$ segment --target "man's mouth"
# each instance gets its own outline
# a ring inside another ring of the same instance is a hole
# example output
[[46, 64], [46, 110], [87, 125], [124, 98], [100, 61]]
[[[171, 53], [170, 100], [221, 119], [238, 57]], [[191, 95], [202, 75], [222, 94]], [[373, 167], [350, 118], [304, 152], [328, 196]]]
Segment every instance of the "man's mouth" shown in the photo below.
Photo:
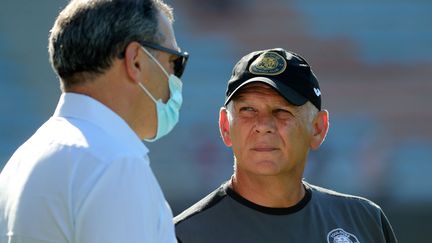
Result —
[[251, 150], [258, 152], [271, 152], [279, 149], [275, 147], [265, 146], [260, 146], [258, 147], [253, 147]]

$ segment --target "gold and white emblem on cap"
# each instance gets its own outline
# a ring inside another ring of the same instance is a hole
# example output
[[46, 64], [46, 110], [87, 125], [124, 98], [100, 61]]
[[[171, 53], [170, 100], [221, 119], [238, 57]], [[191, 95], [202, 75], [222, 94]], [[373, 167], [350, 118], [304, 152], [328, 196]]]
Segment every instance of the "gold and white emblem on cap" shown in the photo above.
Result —
[[286, 61], [282, 56], [275, 52], [264, 52], [250, 65], [249, 70], [252, 73], [256, 75], [276, 75], [280, 74], [285, 71], [287, 65]]

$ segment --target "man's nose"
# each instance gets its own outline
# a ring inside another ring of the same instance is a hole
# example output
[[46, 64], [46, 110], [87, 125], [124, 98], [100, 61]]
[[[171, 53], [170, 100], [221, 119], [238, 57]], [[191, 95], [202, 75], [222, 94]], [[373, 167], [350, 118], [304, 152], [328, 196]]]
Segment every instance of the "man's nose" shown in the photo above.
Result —
[[255, 132], [260, 133], [274, 133], [276, 128], [276, 123], [275, 125], [274, 117], [270, 115], [266, 114], [261, 114], [257, 116], [255, 128]]

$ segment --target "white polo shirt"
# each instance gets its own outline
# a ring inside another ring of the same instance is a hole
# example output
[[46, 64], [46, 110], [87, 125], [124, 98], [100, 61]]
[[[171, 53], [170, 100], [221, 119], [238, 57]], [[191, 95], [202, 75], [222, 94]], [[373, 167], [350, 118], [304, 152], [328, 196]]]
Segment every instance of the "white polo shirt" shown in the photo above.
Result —
[[61, 94], [59, 103], [53, 116], [27, 141], [18, 149], [8, 162], [0, 175], [0, 243], [30, 242], [35, 243], [73, 243], [138, 243], [176, 242], [172, 220], [172, 214], [159, 185], [149, 165], [148, 150], [138, 137], [122, 118], [101, 103], [87, 96], [71, 93]]

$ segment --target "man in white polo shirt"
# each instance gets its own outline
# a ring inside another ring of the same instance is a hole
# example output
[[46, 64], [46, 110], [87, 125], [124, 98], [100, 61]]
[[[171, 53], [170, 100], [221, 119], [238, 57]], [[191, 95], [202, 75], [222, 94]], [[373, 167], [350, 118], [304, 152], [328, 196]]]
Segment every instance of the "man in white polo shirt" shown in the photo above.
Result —
[[171, 8], [160, 0], [103, 0], [85, 1], [73, 0], [60, 13], [50, 33], [49, 44], [50, 60], [61, 81], [62, 94], [53, 116], [28, 140], [16, 151], [0, 174], [0, 243], [11, 242], [53, 243], [70, 242], [86, 243], [135, 242], [176, 242], [171, 210], [149, 165], [148, 150], [141, 140], [155, 141], [170, 132], [177, 122], [182, 101], [182, 84], [180, 80], [189, 54], [179, 51], [172, 27], [173, 16]]

